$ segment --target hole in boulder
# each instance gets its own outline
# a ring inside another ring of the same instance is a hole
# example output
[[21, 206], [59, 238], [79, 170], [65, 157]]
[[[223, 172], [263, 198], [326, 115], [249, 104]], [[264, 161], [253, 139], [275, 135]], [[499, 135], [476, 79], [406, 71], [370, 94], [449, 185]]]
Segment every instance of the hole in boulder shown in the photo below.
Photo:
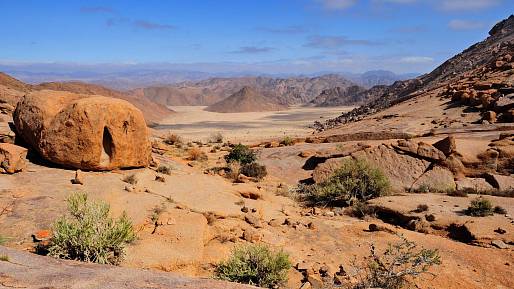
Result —
[[101, 153], [100, 164], [104, 166], [109, 164], [113, 155], [114, 147], [114, 145], [112, 137], [107, 127], [104, 127], [102, 141], [102, 151]]

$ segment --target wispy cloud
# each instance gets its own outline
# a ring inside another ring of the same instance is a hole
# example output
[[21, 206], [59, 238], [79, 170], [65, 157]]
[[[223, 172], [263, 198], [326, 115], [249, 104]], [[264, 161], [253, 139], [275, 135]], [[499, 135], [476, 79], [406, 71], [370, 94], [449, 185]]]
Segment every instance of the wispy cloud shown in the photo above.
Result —
[[383, 44], [384, 43], [369, 40], [361, 39], [352, 39], [342, 36], [329, 36], [315, 35], [309, 37], [307, 41], [304, 45], [304, 47], [316, 48], [321, 49], [334, 49], [339, 48], [343, 46], [374, 46]]
[[231, 53], [240, 54], [255, 54], [271, 52], [272, 51], [276, 49], [271, 47], [266, 47], [248, 46], [243, 46], [236, 50], [231, 52]]
[[418, 33], [425, 32], [429, 30], [426, 26], [420, 25], [416, 25], [418, 26], [404, 26], [391, 29], [390, 31], [396, 33], [403, 33], [407, 34], [414, 33]]
[[132, 22], [135, 27], [147, 30], [171, 30], [176, 29], [176, 26], [168, 24], [157, 23], [144, 20], [136, 20]]
[[[453, 11], [478, 10], [492, 7], [500, 4], [502, 0], [441, 0], [441, 6], [442, 10]], [[509, 0], [507, 1], [513, 1]]]
[[279, 27], [257, 27], [256, 29], [260, 31], [277, 34], [300, 34], [305, 33], [307, 32], [307, 28], [302, 26], [294, 25], [295, 26]]
[[430, 57], [422, 56], [408, 56], [400, 58], [400, 62], [402, 63], [415, 64], [419, 64], [430, 63], [434, 62], [434, 59]]
[[349, 8], [355, 5], [359, 1], [355, 0], [318, 0], [318, 2], [321, 2], [324, 7], [325, 8], [329, 10], [344, 10]]
[[459, 19], [453, 19], [455, 20], [451, 20], [448, 24], [448, 27], [453, 30], [472, 30], [482, 28], [485, 26], [485, 23], [480, 21], [463, 20]]
[[114, 9], [110, 7], [104, 6], [84, 6], [80, 8], [80, 12], [82, 13], [101, 14], [112, 14], [114, 13]]

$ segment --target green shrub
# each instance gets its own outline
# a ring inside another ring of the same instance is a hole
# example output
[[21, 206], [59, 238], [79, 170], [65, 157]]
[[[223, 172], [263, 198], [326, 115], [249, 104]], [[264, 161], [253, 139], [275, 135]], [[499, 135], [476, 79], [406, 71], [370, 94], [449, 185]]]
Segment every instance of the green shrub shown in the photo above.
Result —
[[240, 172], [246, 176], [255, 178], [260, 179], [264, 178], [267, 174], [266, 166], [255, 163], [249, 163], [251, 164], [246, 164], [241, 167]]
[[477, 198], [473, 200], [472, 200], [466, 211], [466, 214], [471, 216], [480, 217], [488, 216], [493, 214], [493, 207], [492, 203], [488, 200], [484, 198], [480, 197]]
[[288, 254], [282, 251], [274, 252], [264, 245], [247, 245], [249, 246], [238, 247], [233, 250], [229, 259], [216, 265], [215, 275], [218, 279], [270, 288], [276, 288], [287, 281], [287, 273], [291, 266]]
[[413, 280], [423, 274], [430, 274], [429, 270], [432, 266], [441, 264], [440, 256], [437, 250], [423, 249], [417, 251], [417, 245], [413, 242], [411, 242], [402, 237], [403, 241], [396, 244], [389, 244], [388, 248], [381, 254], [378, 254], [374, 246], [371, 247], [371, 253], [367, 260], [365, 267], [360, 274], [360, 282], [352, 287], [355, 289], [372, 288], [395, 289], [399, 289], [403, 288], [407, 285], [412, 285]]
[[309, 202], [314, 205], [341, 205], [346, 206], [357, 200], [364, 201], [385, 195], [390, 187], [388, 179], [385, 176], [379, 169], [371, 167], [369, 164], [361, 160], [348, 159], [342, 162], [341, 167], [334, 172], [328, 179], [318, 184], [303, 187], [304, 189], [300, 193], [303, 200]]
[[253, 151], [247, 146], [240, 144], [236, 144], [231, 150], [228, 155], [224, 156], [227, 163], [234, 162], [238, 162], [242, 165], [249, 164], [255, 162], [257, 158], [256, 153]]
[[69, 216], [64, 216], [58, 219], [53, 225], [53, 235], [48, 248], [48, 254], [53, 257], [105, 264], [117, 264], [123, 259], [125, 246], [136, 238], [132, 227], [132, 223], [125, 213], [117, 219], [113, 219], [109, 216], [110, 206], [103, 202], [89, 202], [86, 193], [74, 193], [67, 199], [68, 205]]

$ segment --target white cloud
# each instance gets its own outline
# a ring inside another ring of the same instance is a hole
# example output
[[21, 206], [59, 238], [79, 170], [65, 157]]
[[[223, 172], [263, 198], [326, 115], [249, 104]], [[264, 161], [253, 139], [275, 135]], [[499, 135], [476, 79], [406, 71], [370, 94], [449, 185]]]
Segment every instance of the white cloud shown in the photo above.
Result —
[[355, 0], [317, 0], [322, 2], [324, 7], [331, 10], [344, 10], [353, 6], [359, 1]]
[[455, 20], [451, 20], [448, 24], [448, 27], [453, 30], [471, 30], [480, 28], [484, 27], [485, 23], [478, 21], [464, 20], [458, 19], [453, 19]]
[[[483, 9], [491, 7], [500, 4], [501, 0], [442, 0], [441, 4], [442, 10], [452, 11], [475, 10]], [[509, 0], [507, 1], [513, 1]]]
[[413, 64], [430, 63], [434, 62], [434, 59], [430, 57], [420, 56], [408, 56], [406, 57], [402, 57], [400, 60], [400, 62], [404, 63]]

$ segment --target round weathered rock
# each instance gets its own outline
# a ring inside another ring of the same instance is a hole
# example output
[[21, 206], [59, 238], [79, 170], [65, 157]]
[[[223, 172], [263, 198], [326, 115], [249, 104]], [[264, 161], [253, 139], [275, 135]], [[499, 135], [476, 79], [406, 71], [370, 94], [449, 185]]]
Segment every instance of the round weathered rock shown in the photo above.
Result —
[[149, 165], [151, 157], [151, 152], [146, 125], [143, 115], [138, 109], [128, 102], [123, 100], [99, 96], [85, 96], [63, 92], [39, 91], [28, 95], [17, 105], [13, 118], [18, 134], [44, 158], [50, 161], [64, 166], [88, 170], [108, 170], [120, 168], [141, 167]]

